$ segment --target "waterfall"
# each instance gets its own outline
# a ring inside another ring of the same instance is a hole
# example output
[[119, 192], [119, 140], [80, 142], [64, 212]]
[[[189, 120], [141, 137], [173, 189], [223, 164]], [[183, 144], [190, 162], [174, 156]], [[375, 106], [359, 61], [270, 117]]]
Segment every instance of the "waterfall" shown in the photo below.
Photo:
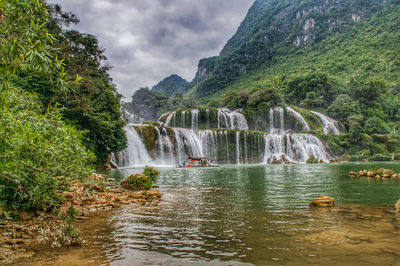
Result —
[[215, 131], [209, 130], [199, 131], [199, 136], [202, 142], [203, 150], [203, 154], [207, 156], [207, 158], [217, 161], [217, 136]]
[[248, 130], [248, 125], [246, 120], [240, 109], [239, 110], [231, 111], [229, 109], [225, 108], [219, 108], [218, 111], [218, 128], [221, 129], [230, 129], [235, 130], [233, 129], [242, 130]]
[[226, 142], [226, 146], [227, 160], [228, 164], [230, 163], [229, 154], [229, 139], [227, 131], [223, 131], [223, 133], [225, 136]]
[[287, 107], [286, 109], [288, 113], [289, 114], [290, 114], [296, 118], [298, 122], [299, 121], [303, 126], [303, 130], [308, 130], [306, 131], [310, 130], [310, 128], [306, 121], [305, 120], [300, 113], [297, 112], [290, 107]]
[[184, 144], [180, 147], [179, 147], [181, 155], [183, 155], [185, 159], [186, 158], [190, 156], [195, 157], [203, 157], [204, 155], [203, 150], [203, 146], [201, 138], [199, 136], [194, 130], [182, 128], [173, 128], [177, 140], [176, 141], [181, 143]]
[[181, 115], [182, 117], [182, 127], [185, 128], [185, 124], [186, 120], [185, 117], [186, 111], [182, 111]]
[[116, 155], [116, 160], [118, 161], [118, 165], [123, 167], [134, 166], [142, 166], [148, 164], [154, 164], [154, 163], [136, 130], [133, 125], [128, 125], [123, 129], [125, 129], [128, 143], [128, 147], [124, 150]]
[[166, 120], [165, 125], [166, 126], [168, 127], [171, 126], [170, 123], [172, 119], [175, 121], [176, 113], [177, 112], [173, 112], [169, 114]]
[[335, 120], [321, 113], [313, 111], [310, 111], [314, 114], [318, 116], [321, 121], [323, 125], [324, 132], [326, 135], [330, 134], [339, 135], [340, 133], [340, 132], [336, 125], [339, 123]]
[[192, 119], [192, 123], [191, 128], [194, 129], [198, 129], [198, 124], [199, 110], [193, 110], [191, 111]]
[[[284, 127], [284, 110], [280, 107], [275, 107], [270, 109], [270, 134], [264, 136], [265, 144], [265, 148], [263, 162], [270, 163], [300, 163], [305, 162], [311, 155], [327, 163], [331, 158], [327, 149], [323, 143], [315, 136], [308, 134], [288, 134]], [[303, 130], [311, 130], [302, 116], [291, 108], [287, 107], [287, 112], [303, 125]]]
[[[285, 132], [284, 121], [284, 111], [282, 107], [273, 107], [275, 108], [270, 108], [269, 120], [270, 126], [270, 133], [273, 134], [280, 134]], [[279, 119], [274, 119], [277, 118]]]
[[[257, 163], [304, 163], [311, 155], [326, 162], [332, 159], [327, 146], [315, 136], [307, 134], [295, 134], [294, 130], [309, 130], [310, 128], [302, 115], [289, 107], [285, 109], [278, 106], [269, 109], [269, 134], [248, 131], [249, 127], [241, 110], [231, 111], [229, 109], [221, 108], [217, 110], [207, 109], [201, 111], [197, 109], [179, 112], [170, 112], [163, 115], [160, 120], [165, 121], [164, 126], [159, 127], [150, 125], [139, 127], [127, 126], [128, 149], [115, 155], [118, 164], [122, 166], [131, 166], [151, 164], [164, 165], [171, 165], [180, 164], [189, 157], [205, 157], [221, 163], [234, 163], [238, 164]], [[331, 132], [335, 134], [339, 132], [336, 121], [319, 113], [312, 112], [320, 117], [324, 126], [325, 133]], [[140, 136], [149, 141], [154, 140], [151, 150], [147, 151]], [[200, 126], [212, 126], [220, 128], [215, 130], [207, 129], [199, 130]], [[190, 117], [186, 114], [190, 112]]]
[[316, 158], [328, 163], [331, 158], [327, 149], [323, 143], [316, 137], [312, 135], [308, 134], [270, 134], [264, 136], [265, 142], [265, 150], [263, 162], [270, 163], [304, 163], [312, 154]]
[[236, 161], [239, 166], [240, 164], [240, 131], [237, 131], [236, 134]]

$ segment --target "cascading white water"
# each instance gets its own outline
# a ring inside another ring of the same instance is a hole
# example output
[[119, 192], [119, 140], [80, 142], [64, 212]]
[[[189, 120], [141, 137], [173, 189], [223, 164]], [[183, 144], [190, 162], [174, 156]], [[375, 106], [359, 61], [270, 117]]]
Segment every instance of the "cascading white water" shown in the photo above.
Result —
[[202, 157], [204, 156], [203, 149], [203, 144], [201, 139], [197, 133], [194, 130], [182, 128], [173, 128], [173, 129], [175, 133], [177, 143], [181, 143], [183, 145], [178, 145], [177, 148], [180, 148], [179, 152], [184, 159], [185, 157], [185, 159], [190, 156], [195, 157]]
[[[130, 166], [150, 164], [167, 165], [179, 164], [188, 157], [207, 157], [217, 162], [218, 158], [225, 163], [247, 163], [259, 160], [263, 163], [272, 163], [305, 162], [312, 155], [320, 160], [327, 161], [331, 159], [328, 149], [319, 139], [314, 136], [306, 134], [294, 134], [293, 121], [303, 126], [303, 130], [309, 128], [308, 124], [300, 114], [289, 107], [285, 110], [281, 107], [272, 107], [269, 112], [270, 134], [260, 138], [260, 134], [254, 135], [247, 132], [249, 126], [240, 110], [231, 112], [227, 109], [219, 109], [217, 114], [218, 120], [218, 127], [224, 129], [239, 129], [244, 130], [235, 132], [224, 130], [199, 130], [200, 110], [192, 110], [190, 120], [192, 129], [173, 127], [169, 129], [165, 127], [150, 127], [145, 129], [154, 128], [157, 138], [155, 149], [151, 151], [152, 159], [138, 134], [145, 134], [137, 131], [132, 127], [127, 127], [129, 145], [128, 149], [118, 155], [117, 162], [123, 166]], [[165, 121], [164, 125], [186, 125], [186, 111], [182, 111], [180, 119], [176, 112], [171, 112], [161, 117]], [[206, 109], [206, 121], [201, 121], [210, 125], [210, 110]], [[262, 141], [266, 143], [262, 150]], [[182, 123], [176, 121], [177, 117]]]
[[193, 110], [191, 111], [192, 119], [192, 123], [191, 128], [194, 129], [198, 129], [199, 115], [199, 110]]
[[181, 115], [182, 119], [182, 127], [185, 128], [186, 116], [185, 118], [186, 111], [182, 111]]
[[242, 130], [248, 130], [248, 125], [246, 120], [244, 116], [241, 112], [241, 110], [230, 111], [229, 109], [223, 108], [219, 108], [218, 111], [218, 128], [221, 129], [230, 129], [235, 130], [233, 129]]
[[128, 143], [128, 147], [124, 150], [116, 155], [116, 160], [118, 161], [118, 165], [122, 167], [137, 166], [143, 166], [149, 164], [154, 164], [153, 160], [150, 156], [135, 128], [133, 125], [128, 125], [123, 129], [125, 129]]
[[216, 151], [217, 145], [217, 134], [215, 131], [209, 130], [199, 131], [199, 136], [202, 142], [203, 150], [204, 155], [207, 155], [207, 158], [217, 161], [217, 149]]
[[236, 161], [239, 166], [240, 163], [240, 131], [237, 131], [236, 134]]
[[172, 125], [170, 125], [172, 118], [175, 122], [176, 112], [173, 112], [169, 114], [166, 120], [165, 125], [166, 126], [168, 127]]
[[310, 111], [314, 114], [318, 116], [322, 123], [323, 124], [324, 132], [326, 135], [330, 134], [339, 135], [340, 133], [340, 132], [336, 125], [338, 125], [338, 122], [335, 120], [321, 113], [313, 111]]
[[[285, 131], [284, 126], [283, 109], [280, 107], [275, 107], [270, 109], [270, 134], [264, 136], [265, 144], [264, 158], [262, 162], [271, 163], [285, 163], [289, 162], [296, 163], [300, 163], [305, 162], [311, 155], [327, 163], [331, 158], [325, 145], [315, 136], [308, 134], [288, 134], [289, 131]], [[310, 128], [302, 116], [291, 108], [287, 106], [287, 112], [303, 125], [303, 130], [309, 130]]]
[[265, 135], [265, 153], [263, 161], [267, 163], [283, 163], [287, 162], [299, 163], [303, 163], [312, 155], [316, 158], [325, 162], [329, 162], [331, 158], [326, 148], [322, 142], [316, 137], [312, 135], [308, 134], [271, 134], [269, 135]]
[[289, 114], [293, 115], [303, 126], [303, 130], [308, 130], [306, 131], [310, 130], [310, 127], [309, 126], [301, 114], [297, 112], [290, 107], [287, 107], [286, 109], [288, 113]]
[[[282, 107], [272, 107], [274, 108], [270, 108], [269, 116], [270, 130], [270, 134], [281, 134], [285, 132], [284, 117], [284, 111]], [[280, 119], [275, 119], [277, 117]]]

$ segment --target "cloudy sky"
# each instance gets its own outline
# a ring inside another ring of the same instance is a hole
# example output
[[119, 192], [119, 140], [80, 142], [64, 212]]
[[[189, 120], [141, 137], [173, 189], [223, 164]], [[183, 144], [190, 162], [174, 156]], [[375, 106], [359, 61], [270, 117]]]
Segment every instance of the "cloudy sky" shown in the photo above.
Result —
[[171, 74], [176, 73], [189, 81], [193, 79], [197, 68], [198, 60], [204, 57], [218, 55], [227, 40], [234, 34], [254, 0], [49, 0], [48, 3], [59, 3], [65, 11], [70, 11], [78, 16], [81, 22], [76, 28], [82, 32], [90, 33], [98, 37], [101, 47], [106, 49], [106, 55], [113, 68], [111, 75], [118, 87], [120, 93], [127, 97], [131, 96], [135, 90], [141, 87], [151, 87], [164, 78]]

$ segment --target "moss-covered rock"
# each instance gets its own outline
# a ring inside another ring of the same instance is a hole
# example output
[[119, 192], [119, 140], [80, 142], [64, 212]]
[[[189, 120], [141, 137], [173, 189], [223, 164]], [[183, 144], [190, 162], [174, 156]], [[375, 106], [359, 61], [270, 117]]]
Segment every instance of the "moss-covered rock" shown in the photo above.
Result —
[[138, 191], [136, 190], [148, 190], [152, 188], [152, 180], [148, 177], [143, 174], [132, 174], [126, 178], [121, 182], [121, 186], [126, 189]]

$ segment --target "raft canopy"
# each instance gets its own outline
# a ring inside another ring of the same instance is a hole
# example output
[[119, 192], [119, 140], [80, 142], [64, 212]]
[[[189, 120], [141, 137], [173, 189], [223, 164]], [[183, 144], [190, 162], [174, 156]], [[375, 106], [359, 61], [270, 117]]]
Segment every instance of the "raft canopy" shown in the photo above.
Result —
[[206, 157], [202, 158], [198, 157], [194, 158], [193, 157], [189, 157], [188, 160], [193, 161], [209, 160], [211, 159], [208, 158], [204, 158]]

